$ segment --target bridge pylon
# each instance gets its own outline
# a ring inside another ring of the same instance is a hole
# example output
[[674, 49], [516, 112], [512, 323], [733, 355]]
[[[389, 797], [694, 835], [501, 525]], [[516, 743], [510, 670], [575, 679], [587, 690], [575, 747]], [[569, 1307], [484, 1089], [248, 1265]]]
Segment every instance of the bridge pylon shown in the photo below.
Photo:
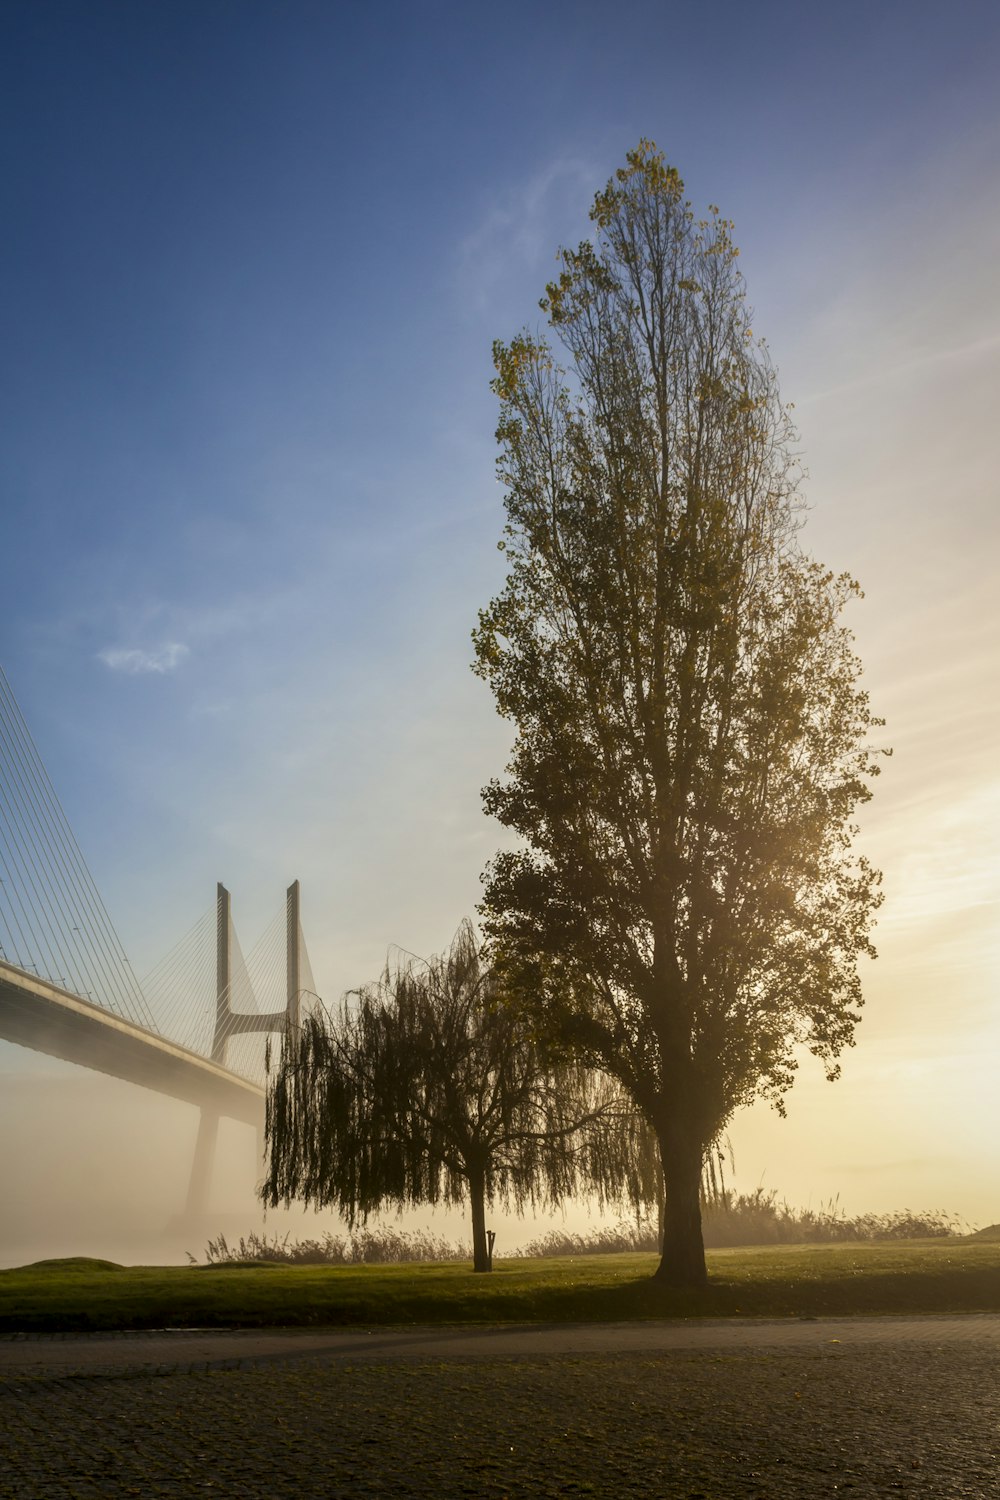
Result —
[[[217, 884], [216, 907], [216, 1009], [211, 1055], [213, 1061], [226, 1066], [229, 1039], [236, 1034], [280, 1032], [299, 1026], [301, 1011], [299, 924], [299, 883], [296, 879], [286, 891], [286, 1004], [283, 1010], [265, 1013], [237, 1012], [232, 1009], [231, 934], [231, 895], [221, 882]], [[215, 1160], [220, 1115], [209, 1107], [202, 1107], [188, 1188], [185, 1218], [190, 1221], [202, 1220], [207, 1210], [209, 1188]], [[259, 1159], [263, 1159], [263, 1121], [257, 1127]]]

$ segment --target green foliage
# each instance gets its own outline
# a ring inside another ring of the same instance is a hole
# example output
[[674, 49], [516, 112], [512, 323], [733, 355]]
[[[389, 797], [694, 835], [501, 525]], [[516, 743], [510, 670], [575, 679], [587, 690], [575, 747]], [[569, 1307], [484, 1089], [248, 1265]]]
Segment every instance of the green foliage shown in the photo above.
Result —
[[604, 1201], [649, 1202], [656, 1193], [655, 1171], [632, 1108], [605, 1079], [574, 1060], [553, 1055], [534, 1037], [511, 1007], [500, 1004], [495, 977], [482, 960], [471, 924], [462, 925], [448, 953], [425, 964], [412, 960], [386, 970], [380, 982], [346, 999], [335, 1017], [318, 1012], [286, 1036], [267, 1102], [268, 1173], [261, 1194], [270, 1206], [299, 1197], [319, 1208], [334, 1205], [352, 1226], [385, 1207], [471, 1201], [476, 1269], [487, 1269], [485, 1204], [556, 1206], [583, 1186]]
[[868, 932], [880, 900], [878, 872], [852, 853], [855, 812], [878, 769], [868, 702], [842, 612], [858, 585], [824, 569], [797, 546], [800, 504], [794, 434], [766, 348], [753, 335], [727, 219], [695, 220], [677, 173], [644, 141], [594, 202], [595, 242], [561, 252], [561, 272], [541, 300], [566, 364], [546, 341], [526, 332], [495, 351], [508, 580], [475, 629], [476, 669], [517, 731], [507, 775], [484, 788], [484, 807], [523, 842], [497, 855], [486, 873], [482, 914], [506, 982], [534, 1026], [618, 1077], [658, 1137], [667, 1187], [664, 1272], [696, 1282], [705, 1275], [698, 1234], [698, 1180], [704, 1155], [736, 1108], [763, 1094], [780, 1107], [804, 1043], [836, 1077], [838, 1053], [851, 1042], [862, 1000], [857, 961], [873, 953]]

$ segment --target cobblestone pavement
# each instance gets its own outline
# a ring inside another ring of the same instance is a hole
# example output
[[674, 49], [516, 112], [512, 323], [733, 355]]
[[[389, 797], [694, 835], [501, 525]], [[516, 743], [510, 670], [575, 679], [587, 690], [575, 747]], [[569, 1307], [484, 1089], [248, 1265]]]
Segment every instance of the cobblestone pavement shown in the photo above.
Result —
[[320, 1335], [157, 1335], [122, 1338], [4, 1340], [0, 1346], [0, 1495], [5, 1500], [104, 1500], [215, 1495], [260, 1500], [385, 1496], [602, 1496], [766, 1500], [819, 1496], [921, 1496], [931, 1500], [1000, 1500], [1000, 1318], [823, 1320], [816, 1323], [601, 1325], [585, 1329], [404, 1330]]

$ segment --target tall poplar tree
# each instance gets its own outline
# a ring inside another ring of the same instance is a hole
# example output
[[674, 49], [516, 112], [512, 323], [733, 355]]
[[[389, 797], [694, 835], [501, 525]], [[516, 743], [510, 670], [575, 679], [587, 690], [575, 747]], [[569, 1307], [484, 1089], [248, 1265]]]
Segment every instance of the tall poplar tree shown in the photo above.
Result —
[[729, 222], [715, 210], [695, 220], [677, 172], [644, 140], [593, 203], [594, 240], [560, 252], [560, 272], [542, 302], [553, 340], [527, 333], [494, 347], [508, 580], [474, 631], [476, 669], [517, 731], [507, 775], [484, 788], [485, 809], [521, 837], [522, 847], [497, 854], [486, 872], [482, 917], [510, 990], [534, 1023], [619, 1079], [656, 1135], [666, 1189], [661, 1279], [688, 1287], [706, 1281], [698, 1189], [705, 1152], [737, 1108], [764, 1094], [780, 1107], [804, 1043], [836, 1077], [838, 1053], [851, 1042], [862, 999], [858, 969], [880, 899], [878, 872], [852, 851], [856, 813], [878, 768], [868, 701], [842, 610], [859, 588], [813, 561], [801, 547], [795, 435], [765, 346], [753, 337]]

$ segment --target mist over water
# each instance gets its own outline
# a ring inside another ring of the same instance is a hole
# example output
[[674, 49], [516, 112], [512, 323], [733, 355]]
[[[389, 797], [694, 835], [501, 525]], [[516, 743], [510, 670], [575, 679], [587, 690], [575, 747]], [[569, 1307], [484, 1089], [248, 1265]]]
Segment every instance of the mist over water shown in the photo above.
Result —
[[[100, 1074], [50, 1062], [13, 1073], [9, 1061], [18, 1049], [4, 1047], [0, 1077], [0, 1131], [8, 1146], [0, 1160], [0, 1265], [11, 1266], [51, 1257], [93, 1255], [128, 1263], [185, 1263], [188, 1250], [201, 1261], [207, 1240], [224, 1232], [230, 1239], [265, 1227], [264, 1212], [254, 1193], [261, 1174], [255, 1129], [237, 1122], [221, 1120], [208, 1209], [204, 1217], [189, 1222], [184, 1215], [199, 1115], [195, 1107]], [[267, 1232], [312, 1234], [340, 1227], [335, 1215], [316, 1216], [299, 1211], [268, 1213]]]

